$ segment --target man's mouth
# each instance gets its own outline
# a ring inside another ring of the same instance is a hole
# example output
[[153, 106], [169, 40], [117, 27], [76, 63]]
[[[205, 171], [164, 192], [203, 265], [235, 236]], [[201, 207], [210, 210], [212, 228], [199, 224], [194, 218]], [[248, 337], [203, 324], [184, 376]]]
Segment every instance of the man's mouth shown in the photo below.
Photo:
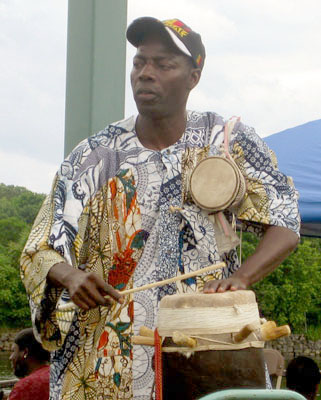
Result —
[[154, 99], [157, 95], [154, 91], [147, 89], [138, 89], [136, 92], [136, 97], [143, 100], [149, 100]]

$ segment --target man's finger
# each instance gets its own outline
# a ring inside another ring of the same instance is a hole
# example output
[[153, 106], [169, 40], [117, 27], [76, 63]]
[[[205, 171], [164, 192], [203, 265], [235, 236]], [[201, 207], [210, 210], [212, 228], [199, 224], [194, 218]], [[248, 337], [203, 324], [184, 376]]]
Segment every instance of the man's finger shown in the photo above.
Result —
[[205, 284], [203, 292], [206, 293], [214, 293], [216, 292], [219, 285], [219, 281], [210, 281]]
[[105, 283], [103, 289], [105, 293], [113, 298], [113, 299], [122, 304], [124, 301], [123, 297], [121, 293], [122, 292], [120, 292], [114, 288], [109, 284]]
[[226, 291], [227, 290], [227, 286], [222, 284], [217, 288], [217, 292], [220, 293], [222, 293]]
[[92, 273], [88, 276], [92, 284], [93, 290], [98, 291], [99, 293], [98, 298], [96, 293], [94, 296], [99, 304], [102, 305], [110, 305], [110, 300], [105, 296], [107, 295], [111, 297], [115, 300], [120, 303], [123, 303], [123, 298], [121, 292], [120, 292], [112, 287], [111, 285], [107, 283], [96, 274]]
[[99, 305], [105, 306], [109, 306], [110, 305], [110, 301], [104, 297], [103, 293], [101, 293], [101, 291], [95, 284], [91, 284], [90, 286], [84, 288], [86, 296], [86, 301], [88, 298], [89, 303], [91, 304], [91, 308], [95, 307]]
[[82, 309], [87, 311], [90, 308], [86, 302], [81, 299], [81, 297], [76, 294], [72, 297], [72, 301], [79, 307]]

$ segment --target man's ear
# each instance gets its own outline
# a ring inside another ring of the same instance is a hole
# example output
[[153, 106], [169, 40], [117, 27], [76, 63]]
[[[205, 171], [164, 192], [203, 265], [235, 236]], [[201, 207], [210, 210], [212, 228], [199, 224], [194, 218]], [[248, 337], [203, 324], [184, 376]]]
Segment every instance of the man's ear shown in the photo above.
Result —
[[201, 75], [201, 70], [198, 68], [192, 68], [190, 72], [190, 78], [188, 84], [189, 91], [190, 90], [192, 90], [198, 83], [200, 79]]
[[25, 348], [23, 351], [23, 357], [25, 360], [28, 356], [28, 348]]

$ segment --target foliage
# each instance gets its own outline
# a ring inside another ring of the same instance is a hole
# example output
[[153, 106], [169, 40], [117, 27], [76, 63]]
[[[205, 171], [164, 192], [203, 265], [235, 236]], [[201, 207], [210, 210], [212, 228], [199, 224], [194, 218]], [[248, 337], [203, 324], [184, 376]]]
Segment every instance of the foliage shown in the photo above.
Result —
[[30, 231], [32, 223], [44, 199], [44, 195], [31, 192], [24, 188], [0, 184], [0, 300], [0, 326], [15, 327], [30, 325], [30, 313], [28, 301], [26, 293], [20, 278], [19, 267], [19, 261], [21, 253]]
[[[303, 332], [306, 325], [319, 325], [321, 322], [321, 315], [320, 308], [321, 302], [319, 294], [321, 291], [321, 243], [320, 239], [314, 238], [303, 238], [295, 251], [271, 274], [259, 282], [253, 285], [253, 289], [256, 293], [260, 310], [265, 318], [274, 320], [279, 324], [290, 324], [292, 328], [295, 332]], [[253, 235], [245, 234], [243, 240], [242, 258], [244, 259], [255, 250], [257, 240]]]
[[24, 188], [10, 185], [8, 186], [1, 183], [0, 186], [0, 220], [6, 219], [11, 217], [15, 217], [24, 222], [28, 224], [32, 224], [45, 197], [45, 194], [40, 194], [34, 193]]
[[20, 237], [21, 233], [28, 228], [28, 224], [25, 222], [16, 217], [10, 217], [8, 218], [0, 219], [0, 243], [4, 246], [8, 246], [10, 242], [12, 242], [16, 240]]
[[317, 326], [311, 325], [307, 327], [307, 330], [306, 335], [309, 340], [311, 340], [315, 341], [320, 340], [321, 336], [321, 325], [315, 325]]

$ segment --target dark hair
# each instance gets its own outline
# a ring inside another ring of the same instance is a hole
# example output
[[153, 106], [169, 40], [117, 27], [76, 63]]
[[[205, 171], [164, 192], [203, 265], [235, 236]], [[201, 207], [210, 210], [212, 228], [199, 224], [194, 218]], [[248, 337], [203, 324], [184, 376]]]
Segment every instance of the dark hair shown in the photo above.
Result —
[[32, 328], [28, 328], [24, 329], [17, 334], [14, 340], [20, 350], [28, 349], [28, 355], [39, 361], [50, 361], [50, 353], [44, 349], [41, 345], [35, 338]]
[[318, 365], [311, 358], [300, 356], [290, 361], [287, 368], [286, 373], [286, 382], [288, 389], [293, 390], [300, 393], [305, 396], [314, 394], [316, 389], [316, 385], [320, 383], [321, 377]]

